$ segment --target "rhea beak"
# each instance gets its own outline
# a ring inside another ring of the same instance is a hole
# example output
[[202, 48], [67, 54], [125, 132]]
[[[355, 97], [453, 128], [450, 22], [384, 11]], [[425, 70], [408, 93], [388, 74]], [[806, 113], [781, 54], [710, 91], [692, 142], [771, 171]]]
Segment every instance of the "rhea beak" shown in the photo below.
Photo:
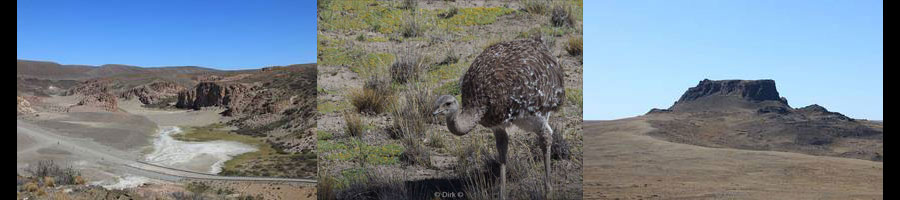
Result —
[[441, 112], [440, 110], [437, 110], [433, 112], [432, 115], [435, 116], [439, 115]]

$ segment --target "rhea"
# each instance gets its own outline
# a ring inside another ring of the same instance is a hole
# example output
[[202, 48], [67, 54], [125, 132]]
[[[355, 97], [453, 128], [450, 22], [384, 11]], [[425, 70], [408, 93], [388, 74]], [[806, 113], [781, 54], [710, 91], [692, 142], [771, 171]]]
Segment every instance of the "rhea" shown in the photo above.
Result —
[[434, 115], [444, 115], [450, 132], [458, 136], [466, 135], [479, 124], [493, 131], [500, 164], [500, 199], [504, 199], [506, 194], [506, 168], [509, 136], [506, 130], [512, 126], [516, 126], [525, 131], [535, 133], [542, 141], [541, 146], [545, 168], [544, 188], [548, 196], [551, 191], [550, 173], [551, 161], [552, 129], [548, 122], [552, 112], [557, 111], [565, 99], [563, 72], [555, 59], [540, 38], [502, 42], [491, 45], [478, 55], [460, 80], [461, 105], [452, 95], [441, 95], [436, 101]]

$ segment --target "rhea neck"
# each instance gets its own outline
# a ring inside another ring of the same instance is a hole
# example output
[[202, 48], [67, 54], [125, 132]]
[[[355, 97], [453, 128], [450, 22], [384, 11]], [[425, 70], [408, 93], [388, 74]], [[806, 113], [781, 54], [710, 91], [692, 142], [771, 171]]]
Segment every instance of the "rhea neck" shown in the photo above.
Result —
[[480, 120], [481, 116], [475, 109], [465, 109], [465, 108], [461, 111], [457, 109], [453, 109], [447, 116], [447, 124], [449, 131], [455, 135], [460, 136], [466, 135], [468, 133], [473, 130], [479, 120]]

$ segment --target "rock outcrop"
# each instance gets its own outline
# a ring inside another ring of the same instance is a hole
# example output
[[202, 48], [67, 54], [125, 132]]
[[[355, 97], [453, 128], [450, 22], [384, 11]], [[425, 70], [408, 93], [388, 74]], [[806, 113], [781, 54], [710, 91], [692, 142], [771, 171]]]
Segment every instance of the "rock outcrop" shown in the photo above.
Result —
[[856, 120], [839, 113], [830, 111], [816, 104], [800, 108], [791, 108], [784, 97], [780, 97], [773, 80], [727, 80], [721, 81], [703, 80], [698, 85], [687, 90], [675, 104], [668, 109], [654, 109], [647, 113], [647, 117], [653, 119], [649, 122], [657, 129], [651, 135], [672, 141], [711, 147], [729, 147], [742, 149], [783, 151], [804, 153], [814, 155], [823, 155], [879, 161], [883, 161], [883, 125], [870, 123], [863, 120]]
[[118, 101], [117, 97], [109, 92], [109, 85], [111, 81], [102, 79], [94, 79], [86, 81], [79, 85], [69, 89], [66, 93], [67, 96], [80, 96], [80, 99], [76, 106], [83, 106], [100, 108], [105, 111], [114, 112], [118, 111]]
[[250, 93], [250, 87], [246, 85], [238, 83], [208, 82], [202, 82], [194, 87], [193, 89], [183, 91], [178, 93], [178, 99], [176, 105], [177, 108], [188, 109], [200, 109], [204, 107], [224, 107], [229, 109], [223, 114], [230, 115], [239, 114], [243, 107], [245, 107], [249, 104], [251, 99], [247, 97]]
[[121, 94], [120, 97], [127, 100], [131, 99], [136, 98], [144, 104], [156, 104], [166, 99], [174, 98], [178, 96], [179, 92], [184, 91], [186, 88], [174, 82], [170, 81], [158, 81], [139, 86], [131, 89]]
[[697, 86], [688, 89], [677, 102], [685, 102], [692, 101], [709, 96], [730, 96], [739, 97], [742, 99], [750, 101], [779, 101], [787, 104], [787, 100], [779, 96], [774, 80], [721, 80], [715, 81], [707, 79], [703, 79]]
[[18, 96], [17, 97], [17, 115], [19, 115], [35, 113], [35, 111], [32, 107], [30, 102], [26, 99], [24, 97]]

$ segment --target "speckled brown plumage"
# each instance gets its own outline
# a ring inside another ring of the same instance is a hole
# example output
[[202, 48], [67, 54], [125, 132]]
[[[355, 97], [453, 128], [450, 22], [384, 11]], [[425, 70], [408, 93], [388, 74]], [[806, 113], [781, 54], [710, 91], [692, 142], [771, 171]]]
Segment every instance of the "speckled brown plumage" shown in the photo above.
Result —
[[488, 47], [476, 58], [460, 81], [463, 109], [474, 108], [483, 108], [483, 114], [479, 122], [482, 126], [489, 127], [500, 125], [525, 116], [545, 115], [549, 112], [558, 110], [565, 98], [563, 72], [556, 60], [540, 39], [524, 39], [497, 43]]

